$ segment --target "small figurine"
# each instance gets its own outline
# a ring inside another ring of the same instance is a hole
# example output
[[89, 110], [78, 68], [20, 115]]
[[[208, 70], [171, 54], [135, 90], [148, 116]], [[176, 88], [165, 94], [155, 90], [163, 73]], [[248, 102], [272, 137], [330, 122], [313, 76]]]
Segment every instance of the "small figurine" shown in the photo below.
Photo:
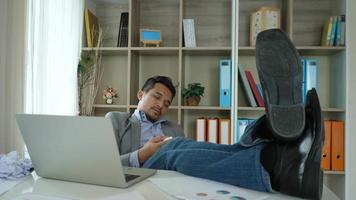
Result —
[[104, 99], [106, 104], [113, 104], [114, 99], [118, 97], [117, 90], [111, 87], [106, 88], [108, 89], [103, 90], [103, 99]]

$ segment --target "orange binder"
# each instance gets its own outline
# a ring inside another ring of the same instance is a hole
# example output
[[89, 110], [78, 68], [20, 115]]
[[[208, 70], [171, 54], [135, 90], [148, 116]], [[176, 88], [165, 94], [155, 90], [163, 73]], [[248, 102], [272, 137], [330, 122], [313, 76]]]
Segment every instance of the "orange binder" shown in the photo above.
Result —
[[219, 131], [218, 127], [219, 123], [218, 125], [218, 119], [216, 118], [210, 118], [208, 119], [207, 120], [207, 141], [213, 143], [219, 143], [218, 138], [218, 131]]
[[321, 168], [324, 170], [330, 170], [331, 168], [331, 126], [332, 122], [329, 120], [325, 120], [324, 122], [325, 138], [323, 147], [322, 152]]
[[344, 171], [344, 122], [342, 121], [332, 121], [332, 127], [331, 154], [331, 169], [337, 171]]
[[196, 132], [196, 141], [205, 142], [206, 140], [206, 119], [204, 118], [197, 118], [195, 122]]
[[231, 130], [230, 123], [230, 119], [219, 119], [219, 143], [222, 144], [231, 144], [231, 133], [230, 135]]

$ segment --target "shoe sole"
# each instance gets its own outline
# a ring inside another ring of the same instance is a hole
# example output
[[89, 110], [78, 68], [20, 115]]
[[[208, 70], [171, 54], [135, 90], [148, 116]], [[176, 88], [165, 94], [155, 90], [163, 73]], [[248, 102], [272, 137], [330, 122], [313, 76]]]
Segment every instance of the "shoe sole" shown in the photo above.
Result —
[[256, 43], [256, 63], [260, 80], [262, 85], [266, 111], [274, 136], [281, 140], [288, 141], [294, 140], [300, 136], [304, 129], [305, 123], [305, 114], [302, 99], [302, 82], [303, 74], [300, 56], [292, 43], [285, 33], [279, 29], [271, 29], [262, 32], [258, 35]]
[[314, 124], [311, 126], [314, 132], [314, 140], [310, 150], [306, 161], [305, 166], [302, 182], [302, 197], [306, 198], [317, 199], [321, 199], [322, 195], [323, 185], [323, 172], [321, 169], [321, 155], [324, 138], [324, 134], [323, 121], [321, 116], [321, 112], [320, 105], [317, 94], [314, 88], [308, 92], [307, 102], [308, 101], [306, 106], [311, 105], [312, 109], [311, 108], [313, 119]]

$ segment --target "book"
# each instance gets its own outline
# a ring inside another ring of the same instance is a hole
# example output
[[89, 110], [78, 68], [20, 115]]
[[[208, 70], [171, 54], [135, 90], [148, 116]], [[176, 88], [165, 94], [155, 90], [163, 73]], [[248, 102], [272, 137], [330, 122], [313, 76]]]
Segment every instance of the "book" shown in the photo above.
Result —
[[337, 21], [337, 16], [332, 16], [332, 26], [331, 37], [329, 42], [329, 46], [335, 46], [335, 43], [334, 42], [336, 37]]
[[257, 104], [255, 100], [250, 86], [249, 85], [246, 75], [244, 72], [244, 69], [242, 65], [238, 65], [238, 73], [240, 82], [242, 85], [247, 97], [247, 99], [251, 107], [257, 107]]
[[99, 26], [97, 17], [88, 9], [86, 7], [84, 15], [85, 21], [85, 28], [87, 43], [87, 47], [96, 47], [98, 42], [99, 30]]
[[194, 19], [183, 19], [183, 27], [184, 39], [184, 43], [185, 47], [196, 47], [196, 41], [195, 32]]
[[129, 13], [127, 12], [123, 12], [121, 13], [120, 24], [119, 28], [118, 39], [117, 46], [120, 47], [128, 47], [128, 27]]
[[256, 83], [251, 72], [252, 71], [246, 70], [245, 69], [245, 73], [251, 89], [253, 93], [257, 103], [259, 107], [264, 107], [264, 103], [263, 99], [260, 94], [257, 87]]
[[340, 46], [344, 46], [345, 44], [345, 22], [346, 18], [345, 20], [345, 15], [340, 15], [340, 31], [341, 29], [340, 38]]

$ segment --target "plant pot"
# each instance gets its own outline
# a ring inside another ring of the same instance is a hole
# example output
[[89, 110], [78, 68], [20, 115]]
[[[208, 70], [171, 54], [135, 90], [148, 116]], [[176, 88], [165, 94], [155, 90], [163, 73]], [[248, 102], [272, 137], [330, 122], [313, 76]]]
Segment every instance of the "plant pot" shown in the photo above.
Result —
[[201, 98], [198, 96], [190, 96], [192, 97], [187, 97], [186, 100], [186, 105], [191, 106], [197, 106], [199, 103]]

